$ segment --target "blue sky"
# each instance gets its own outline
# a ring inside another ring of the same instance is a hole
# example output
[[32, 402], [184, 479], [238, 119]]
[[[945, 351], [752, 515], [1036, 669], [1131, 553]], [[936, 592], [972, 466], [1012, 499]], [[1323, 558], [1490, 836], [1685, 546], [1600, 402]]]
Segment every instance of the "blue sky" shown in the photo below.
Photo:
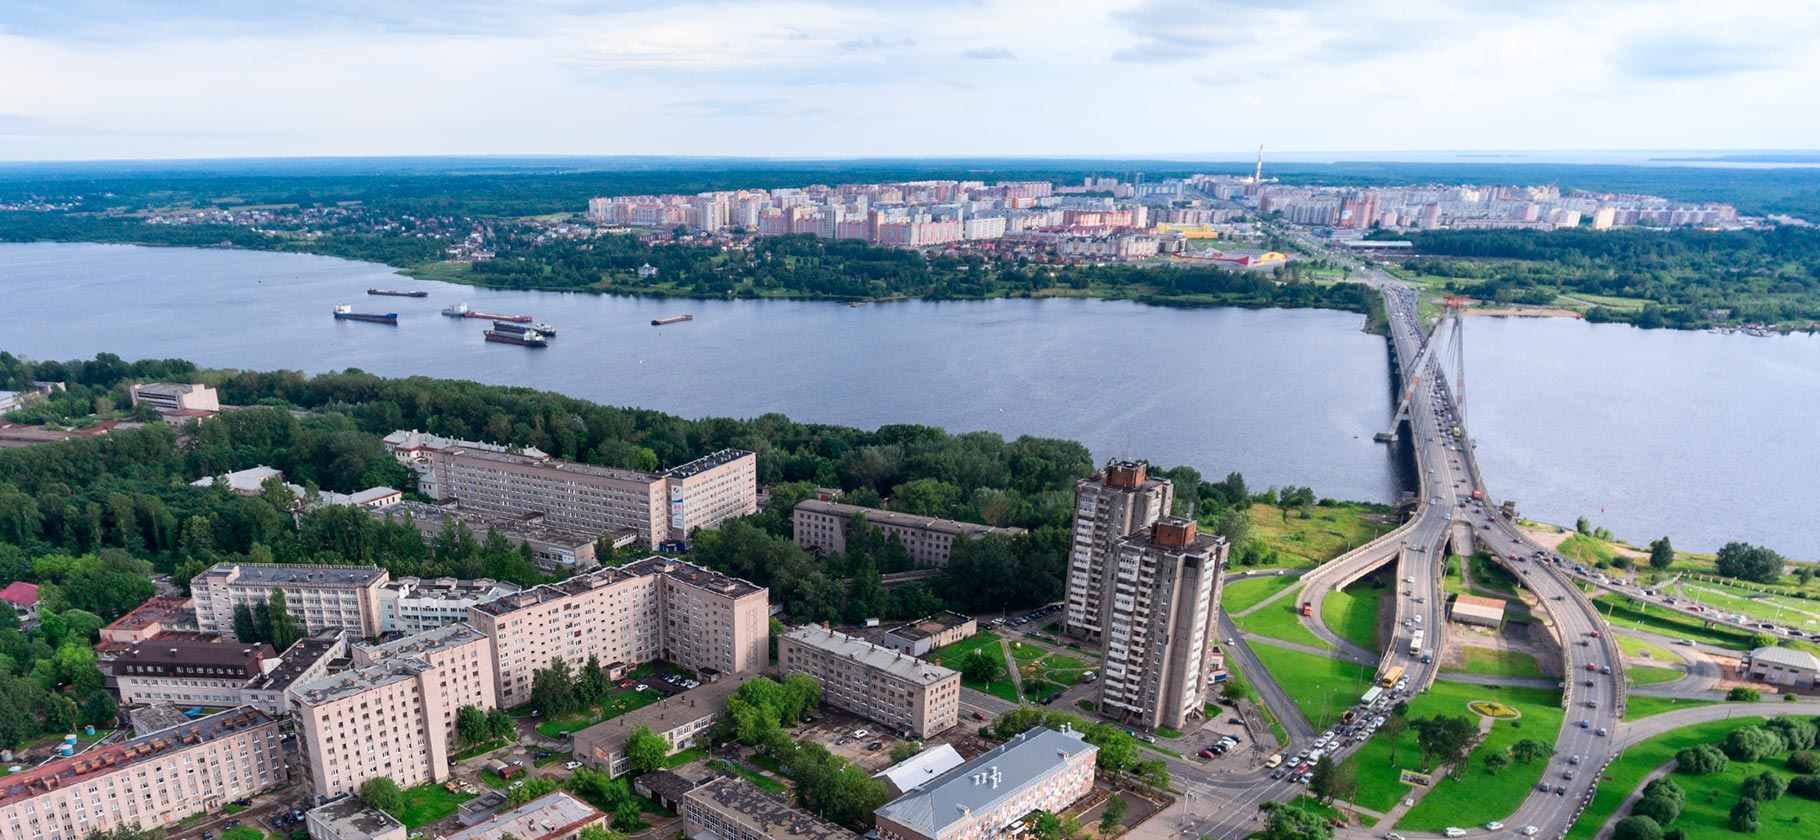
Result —
[[1265, 145], [1274, 150], [1542, 149], [1813, 148], [1820, 129], [1820, 3], [1758, 0], [1631, 2], [1444, 0], [1112, 0], [1105, 2], [750, 0], [743, 2], [454, 2], [0, 0], [0, 160], [422, 154], [660, 154], [772, 156], [1225, 155]]

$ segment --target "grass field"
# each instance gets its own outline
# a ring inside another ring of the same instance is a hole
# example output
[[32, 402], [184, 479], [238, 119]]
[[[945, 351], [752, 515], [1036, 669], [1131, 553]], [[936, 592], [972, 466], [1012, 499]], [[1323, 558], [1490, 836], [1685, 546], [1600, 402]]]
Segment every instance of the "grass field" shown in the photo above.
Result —
[[394, 815], [409, 829], [414, 829], [454, 813], [459, 805], [471, 797], [462, 793], [451, 793], [436, 783], [426, 784], [403, 790], [405, 806], [401, 813]]
[[[1465, 705], [1474, 700], [1494, 700], [1521, 711], [1522, 718], [1497, 721], [1468, 758], [1460, 778], [1444, 778], [1397, 823], [1397, 828], [1436, 832], [1445, 827], [1478, 825], [1513, 814], [1549, 767], [1546, 761], [1524, 765], [1514, 763], [1496, 776], [1486, 772], [1481, 760], [1493, 751], [1504, 750], [1522, 738], [1534, 738], [1553, 744], [1565, 718], [1559, 692], [1545, 689], [1507, 688], [1437, 683], [1432, 690], [1411, 702], [1411, 716], [1421, 717], [1435, 714], [1466, 715], [1478, 719]], [[1413, 751], [1414, 733], [1405, 733]]]
[[1606, 542], [1584, 534], [1573, 533], [1555, 549], [1563, 557], [1590, 566], [1601, 563], [1608, 563], [1619, 555], [1618, 551]]
[[1318, 566], [1391, 530], [1394, 526], [1378, 519], [1388, 517], [1380, 510], [1370, 507], [1348, 504], [1305, 508], [1310, 517], [1303, 519], [1300, 512], [1285, 514], [1284, 510], [1273, 505], [1255, 504], [1248, 511], [1251, 523], [1251, 534], [1279, 553], [1279, 566], [1292, 568]]
[[1625, 720], [1632, 721], [1662, 713], [1679, 709], [1711, 705], [1717, 701], [1705, 700], [1697, 700], [1630, 695], [1627, 700]]
[[1516, 651], [1500, 650], [1472, 647], [1461, 647], [1462, 661], [1461, 667], [1445, 669], [1451, 672], [1480, 675], [1539, 679], [1545, 676], [1540, 669], [1536, 659], [1532, 655]]
[[1675, 668], [1651, 666], [1631, 666], [1624, 669], [1627, 678], [1633, 686], [1651, 685], [1670, 682], [1680, 679], [1684, 676], [1684, 671]]
[[587, 728], [597, 723], [614, 718], [657, 701], [662, 696], [656, 690], [638, 691], [629, 688], [615, 690], [607, 696], [600, 706], [578, 713], [543, 721], [537, 725], [536, 731], [547, 738], [560, 738], [563, 733], [573, 733]]
[[1367, 578], [1354, 585], [1352, 590], [1332, 593], [1322, 600], [1322, 618], [1327, 627], [1342, 637], [1368, 650], [1381, 650], [1378, 635], [1380, 616], [1385, 597], [1391, 589], [1378, 578]]
[[1616, 633], [1615, 638], [1621, 651], [1625, 656], [1667, 663], [1679, 663], [1683, 660], [1665, 647], [1640, 640], [1623, 633]]
[[1336, 719], [1370, 687], [1374, 672], [1370, 666], [1263, 645], [1255, 645], [1251, 648], [1265, 667], [1295, 702], [1306, 718], [1318, 728], [1323, 728]]
[[1735, 613], [1760, 621], [1782, 622], [1796, 628], [1811, 622], [1820, 610], [1820, 605], [1795, 599], [1766, 597], [1752, 598], [1744, 595], [1745, 590], [1704, 583], [1682, 583], [1675, 587], [1683, 596], [1730, 614]]
[[1473, 583], [1476, 588], [1494, 597], [1515, 598], [1519, 592], [1519, 585], [1516, 579], [1506, 568], [1490, 558], [1475, 555], [1468, 560]]
[[[1627, 796], [1638, 787], [1650, 772], [1673, 758], [1677, 751], [1685, 747], [1719, 741], [1734, 727], [1763, 723], [1764, 718], [1742, 718], [1733, 720], [1713, 721], [1675, 730], [1631, 746], [1608, 769], [1605, 780], [1600, 783], [1592, 800], [1568, 834], [1569, 840], [1590, 840], [1610, 819]], [[1737, 779], [1729, 779], [1732, 767], [1749, 767], [1733, 762], [1725, 773], [1704, 777], [1673, 774], [1674, 781], [1688, 792], [1682, 815], [1672, 827], [1683, 829], [1691, 840], [1741, 836], [1724, 827], [1725, 813], [1737, 799]], [[1786, 795], [1782, 799], [1765, 806], [1762, 821], [1766, 829], [1776, 824], [1772, 818], [1786, 810], [1790, 800], [1811, 811], [1815, 807], [1804, 800]], [[1712, 803], [1707, 802], [1705, 780], [1729, 780], [1729, 787]], [[1719, 806], [1718, 821], [1714, 831], [1696, 830], [1697, 826], [1706, 822], [1713, 806]], [[1770, 830], [1764, 837], [1789, 836]]]
[[[976, 650], [984, 650], [991, 654], [1003, 657], [1000, 637], [990, 632], [982, 632], [972, 637], [932, 652], [929, 658], [938, 664], [960, 671], [962, 660]], [[1012, 703], [1020, 703], [1016, 689], [1007, 672], [1006, 676], [986, 684], [963, 679], [963, 686], [986, 692]]]
[[1232, 615], [1252, 607], [1273, 595], [1298, 584], [1299, 578], [1288, 575], [1281, 575], [1239, 580], [1228, 583], [1222, 587], [1221, 602], [1226, 611]]
[[1231, 616], [1235, 625], [1248, 634], [1258, 635], [1333, 651], [1333, 646], [1315, 635], [1299, 621], [1299, 588], [1290, 595], [1245, 616]]

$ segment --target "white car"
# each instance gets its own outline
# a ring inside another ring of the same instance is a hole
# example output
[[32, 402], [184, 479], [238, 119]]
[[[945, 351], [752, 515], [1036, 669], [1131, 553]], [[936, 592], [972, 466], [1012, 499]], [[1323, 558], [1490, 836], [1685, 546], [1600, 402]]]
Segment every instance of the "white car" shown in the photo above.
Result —
[[1525, 836], [1535, 836], [1539, 831], [1538, 827], [1531, 825], [1525, 827], [1521, 830], [1521, 834]]
[[851, 732], [851, 737], [858, 739], [868, 737], [870, 731], [863, 729], [858, 729]]
[[1498, 821], [1487, 822], [1484, 827], [1488, 830], [1495, 831], [1500, 830], [1504, 828], [1504, 824]]
[[1448, 827], [1444, 829], [1444, 836], [1451, 838], [1456, 838], [1465, 836], [1466, 832], [1465, 830], [1455, 827]]
[[571, 760], [571, 761], [565, 763], [565, 769], [573, 771], [581, 767], [582, 763], [578, 761]]

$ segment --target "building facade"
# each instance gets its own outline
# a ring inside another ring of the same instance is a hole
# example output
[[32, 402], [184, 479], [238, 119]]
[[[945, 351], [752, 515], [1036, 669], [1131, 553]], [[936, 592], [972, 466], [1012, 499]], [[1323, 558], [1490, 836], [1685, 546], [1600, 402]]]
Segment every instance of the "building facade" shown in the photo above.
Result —
[[[485, 540], [489, 532], [496, 532], [516, 545], [527, 545], [531, 548], [533, 564], [546, 571], [582, 571], [597, 566], [596, 544], [600, 535], [551, 526], [544, 522], [541, 514], [525, 515], [509, 521], [467, 512], [454, 505], [431, 505], [413, 502], [400, 502], [371, 510], [375, 518], [397, 522], [408, 522], [416, 527], [425, 540], [432, 543], [443, 531], [460, 523], [478, 540]], [[636, 542], [633, 535], [623, 535], [613, 541], [616, 548]]]
[[823, 686], [822, 701], [870, 719], [899, 732], [923, 739], [953, 727], [959, 721], [960, 673], [843, 633], [807, 624], [778, 637], [778, 669], [783, 673], [804, 673], [817, 679]]
[[991, 840], [1036, 810], [1060, 813], [1089, 793], [1094, 785], [1097, 749], [1074, 733], [1038, 727], [1022, 734], [875, 810], [875, 821], [880, 840]]
[[492, 641], [497, 669], [497, 705], [510, 708], [530, 701], [532, 674], [558, 657], [575, 667], [596, 656], [602, 664], [628, 666], [659, 659], [708, 675], [755, 674], [768, 665], [768, 589], [679, 560], [653, 557], [620, 567], [603, 569], [505, 596], [470, 608], [470, 622]]
[[193, 579], [191, 587], [200, 629], [234, 640], [234, 608], [267, 603], [274, 591], [283, 591], [288, 613], [300, 622], [306, 633], [313, 634], [326, 629], [343, 629], [363, 637], [377, 636], [382, 631], [378, 605], [379, 589], [390, 578], [387, 572], [379, 567], [287, 564], [218, 563]]
[[216, 389], [199, 384], [155, 383], [133, 384], [130, 388], [132, 404], [136, 407], [142, 404], [150, 405], [161, 414], [206, 413], [216, 413], [221, 410]]
[[979, 539], [992, 535], [1012, 537], [1025, 531], [1020, 528], [1003, 528], [889, 511], [814, 499], [798, 503], [793, 511], [794, 541], [801, 548], [843, 554], [855, 515], [863, 515], [867, 524], [901, 540], [912, 560], [919, 567], [945, 567], [956, 540]]
[[239, 708], [204, 717], [173, 728], [94, 748], [78, 756], [59, 759], [0, 779], [0, 840], [82, 840], [91, 833], [132, 825], [147, 830], [167, 827], [193, 815], [216, 812], [234, 800], [251, 796], [286, 781], [278, 726], [270, 717], [254, 709]]
[[1174, 489], [1171, 481], [1148, 476], [1148, 464], [1137, 461], [1110, 461], [1103, 470], [1090, 478], [1077, 481], [1071, 545], [1065, 591], [1064, 633], [1095, 643], [1103, 638], [1108, 609], [1113, 594], [1114, 554], [1120, 539], [1144, 531], [1171, 511]]
[[302, 747], [308, 754], [313, 786], [318, 795], [330, 796], [353, 791], [369, 778], [386, 775], [405, 788], [447, 779], [456, 715], [460, 707], [494, 708], [494, 667], [490, 643], [479, 631], [462, 623], [380, 645], [356, 645], [351, 650], [354, 667], [325, 678], [292, 686], [288, 693]]
[[625, 745], [632, 731], [642, 726], [666, 740], [671, 754], [705, 743], [724, 708], [727, 698], [737, 690], [742, 681], [734, 678], [721, 678], [597, 724], [573, 734], [571, 744], [575, 759], [618, 778], [632, 770]]
[[453, 578], [426, 579], [414, 577], [406, 577], [386, 582], [379, 587], [379, 609], [381, 630], [386, 633], [396, 632], [413, 635], [467, 620], [469, 608], [521, 590], [517, 584], [486, 579], [464, 580]]
[[722, 776], [683, 795], [680, 810], [684, 820], [683, 835], [690, 838], [721, 840], [855, 840], [857, 835], [763, 792], [750, 782], [731, 776]]
[[241, 705], [245, 688], [278, 664], [278, 653], [268, 644], [242, 644], [196, 641], [165, 641], [151, 640], [136, 644], [115, 656], [111, 666], [121, 701], [128, 704], [173, 703], [181, 705], [231, 707]]
[[1105, 715], [1149, 727], [1182, 728], [1189, 719], [1203, 713], [1212, 653], [1217, 643], [1217, 607], [1228, 550], [1224, 538], [1198, 534], [1194, 520], [1167, 517], [1154, 524], [1148, 534], [1133, 535], [1120, 540], [1114, 555], [1112, 601], [1104, 606], [1106, 612], [1099, 708]]

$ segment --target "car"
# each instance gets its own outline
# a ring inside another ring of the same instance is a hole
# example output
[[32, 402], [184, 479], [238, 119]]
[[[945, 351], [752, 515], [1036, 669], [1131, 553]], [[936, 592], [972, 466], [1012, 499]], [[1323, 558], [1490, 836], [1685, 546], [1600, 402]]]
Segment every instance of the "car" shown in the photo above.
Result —
[[1596, 681], [1588, 679], [1590, 680], [1585, 680], [1583, 684], [1588, 687], [1592, 687], [1596, 686]]
[[223, 825], [224, 829], [231, 829], [239, 826], [242, 822], [238, 819], [230, 819]]
[[538, 760], [547, 759], [553, 757], [555, 754], [547, 751], [538, 751], [534, 753], [534, 758]]
[[1443, 832], [1444, 836], [1451, 838], [1456, 838], [1466, 836], [1466, 831], [1460, 828], [1454, 827], [1446, 827]]
[[1396, 832], [1392, 831], [1384, 834], [1383, 836], [1384, 840], [1404, 840], [1403, 836]]
[[1582, 761], [1582, 756], [1575, 754], [1568, 757], [1568, 763], [1571, 765], [1579, 765]]
[[1280, 780], [1286, 776], [1288, 771], [1284, 768], [1278, 768], [1270, 774], [1270, 778], [1274, 780]]
[[646, 684], [641, 683], [635, 687], [635, 691], [642, 692], [649, 690], [650, 686]]
[[1596, 664], [1588, 662], [1586, 666], [1586, 670], [1590, 672], [1596, 672], [1597, 668]]
[[876, 752], [883, 748], [883, 742], [875, 741], [867, 745], [866, 749], [869, 751]]
[[1244, 725], [1244, 722], [1242, 718], [1234, 717], [1233, 718], [1229, 718], [1227, 722], [1234, 725]]
[[565, 763], [565, 769], [572, 771], [582, 767], [582, 762], [572, 760]]
[[1599, 630], [1594, 630], [1590, 632], [1591, 638], [1601, 638], [1601, 634]]
[[1493, 831], [1497, 831], [1504, 828], [1504, 824], [1494, 820], [1484, 825], [1485, 829]]
[[1576, 771], [1569, 769], [1562, 772], [1562, 778], [1566, 780], [1571, 780], [1575, 777]]
[[1566, 790], [1565, 786], [1557, 785], [1555, 788], [1555, 794], [1558, 796], [1565, 796]]
[[1609, 675], [1613, 672], [1609, 665], [1600, 666], [1600, 673], [1605, 675]]
[[1608, 735], [1608, 731], [1606, 727], [1601, 727], [1597, 729], [1595, 734], [1600, 737], [1604, 737]]
[[1210, 749], [1205, 749], [1197, 753], [1198, 757], [1204, 760], [1211, 760], [1216, 757], [1216, 753]]
[[508, 789], [515, 790], [521, 788], [525, 782], [522, 780], [518, 780], [511, 783]]
[[1579, 728], [1586, 729], [1590, 728], [1590, 721], [1585, 719], [1581, 719], [1578, 724]]
[[1598, 708], [1598, 701], [1595, 699], [1590, 699], [1586, 701], [1586, 707], [1594, 709]]
[[1305, 773], [1296, 780], [1302, 784], [1311, 784], [1314, 775], [1311, 773]]
[[989, 720], [988, 716], [979, 711], [974, 711], [970, 713], [972, 718], [977, 721], [985, 721]]
[[868, 730], [864, 729], [856, 729], [850, 734], [853, 739], [861, 739], [865, 738], [870, 734]]
[[1547, 782], [1541, 782], [1538, 787], [1540, 792], [1547, 793], [1552, 790], [1552, 785]]
[[204, 831], [201, 836], [202, 840], [214, 840], [214, 834], [210, 831]]
[[841, 736], [836, 739], [835, 744], [838, 745], [843, 745], [847, 743], [853, 739], [847, 736]]
[[1682, 638], [1675, 641], [1675, 645], [1688, 646], [1695, 646], [1694, 640]]
[[1535, 836], [1539, 831], [1539, 830], [1535, 825], [1524, 826], [1520, 833], [1525, 836]]

